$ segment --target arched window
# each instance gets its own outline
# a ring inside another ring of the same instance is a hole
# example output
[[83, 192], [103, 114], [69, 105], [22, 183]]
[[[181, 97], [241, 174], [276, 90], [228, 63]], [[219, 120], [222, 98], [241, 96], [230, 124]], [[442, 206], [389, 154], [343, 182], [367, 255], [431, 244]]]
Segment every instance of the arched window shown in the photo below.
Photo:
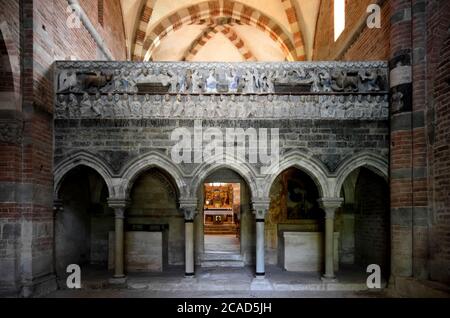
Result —
[[344, 30], [345, 28], [345, 10], [346, 0], [334, 0], [334, 40], [337, 41], [337, 40]]

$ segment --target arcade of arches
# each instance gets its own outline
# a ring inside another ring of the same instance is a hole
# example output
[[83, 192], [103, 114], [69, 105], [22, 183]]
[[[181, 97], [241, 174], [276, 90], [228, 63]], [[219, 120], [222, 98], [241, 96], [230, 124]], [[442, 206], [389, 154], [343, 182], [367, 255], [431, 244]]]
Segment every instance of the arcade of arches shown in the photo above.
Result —
[[[191, 278], [210, 270], [231, 269], [251, 273], [250, 289], [298, 288], [286, 281], [314, 277], [314, 287], [323, 290], [352, 288], [366, 291], [367, 265], [380, 265], [383, 289], [401, 296], [446, 296], [450, 281], [449, 122], [450, 1], [400, 0], [345, 1], [341, 18], [343, 31], [335, 36], [334, 1], [306, 0], [1, 0], [0, 6], [0, 295], [41, 296], [63, 287], [68, 264], [76, 264], [93, 275], [107, 276], [107, 284], [123, 286], [138, 273], [186, 278], [187, 284], [197, 284]], [[231, 156], [227, 149], [222, 160], [218, 148], [208, 157], [208, 140], [244, 148], [244, 156]], [[265, 135], [273, 153], [255, 155], [261, 162], [251, 161], [256, 147], [265, 149]], [[366, 19], [374, 15], [380, 19], [380, 27], [370, 28]], [[180, 163], [174, 157], [187, 154], [188, 160]], [[183, 153], [174, 151], [182, 143]]]

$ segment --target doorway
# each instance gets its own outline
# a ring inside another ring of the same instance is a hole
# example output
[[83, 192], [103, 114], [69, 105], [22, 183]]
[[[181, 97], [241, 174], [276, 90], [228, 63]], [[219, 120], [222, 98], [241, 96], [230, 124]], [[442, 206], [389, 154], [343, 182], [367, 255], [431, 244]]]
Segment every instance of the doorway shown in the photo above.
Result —
[[205, 252], [209, 253], [240, 254], [240, 225], [241, 213], [240, 209], [241, 187], [240, 183], [204, 183], [203, 219], [204, 239]]

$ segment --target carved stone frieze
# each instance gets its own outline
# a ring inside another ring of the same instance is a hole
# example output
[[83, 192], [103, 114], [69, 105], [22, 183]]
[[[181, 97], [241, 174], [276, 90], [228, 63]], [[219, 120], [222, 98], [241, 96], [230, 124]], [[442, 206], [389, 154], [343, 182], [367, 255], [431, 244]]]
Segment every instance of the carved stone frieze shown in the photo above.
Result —
[[74, 93], [116, 93], [183, 94], [300, 94], [335, 92], [370, 93], [387, 91], [387, 65], [383, 62], [326, 62], [314, 63], [310, 62], [282, 63], [189, 63], [185, 62], [173, 63], [154, 62], [150, 63], [112, 62], [56, 62], [56, 92], [65, 94]]
[[183, 119], [196, 118], [227, 119], [321, 119], [380, 120], [388, 118], [388, 96], [383, 94], [369, 95], [232, 95], [173, 95], [167, 94], [163, 96], [147, 94], [143, 95], [115, 94], [102, 95], [76, 94], [58, 94], [55, 107], [55, 115], [56, 119], [111, 118], [143, 119], [152, 118], [179, 118]]

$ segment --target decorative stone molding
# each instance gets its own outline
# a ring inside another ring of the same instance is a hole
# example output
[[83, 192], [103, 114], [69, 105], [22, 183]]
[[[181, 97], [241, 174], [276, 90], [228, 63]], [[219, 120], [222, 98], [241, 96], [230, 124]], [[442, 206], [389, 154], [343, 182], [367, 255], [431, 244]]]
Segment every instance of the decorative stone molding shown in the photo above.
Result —
[[240, 119], [253, 118], [360, 119], [388, 119], [387, 73], [387, 65], [383, 62], [264, 63], [195, 63], [180, 62], [174, 63], [78, 62], [56, 62], [56, 88], [55, 115], [57, 119], [101, 118], [212, 118]]
[[318, 200], [320, 207], [324, 210], [326, 215], [325, 218], [329, 218], [334, 219], [336, 210], [341, 206], [344, 201], [342, 198], [322, 198]]
[[114, 209], [115, 217], [117, 219], [124, 219], [125, 215], [125, 210], [129, 205], [129, 201], [125, 199], [108, 199], [108, 206], [113, 209]]
[[253, 209], [253, 212], [257, 221], [260, 220], [264, 220], [269, 210], [270, 202], [271, 201], [267, 200], [261, 199], [263, 200], [257, 200], [253, 201], [252, 205]]
[[193, 221], [195, 217], [198, 212], [198, 208], [197, 199], [195, 198], [181, 198], [179, 202], [180, 206], [180, 210], [184, 215], [185, 221]]

